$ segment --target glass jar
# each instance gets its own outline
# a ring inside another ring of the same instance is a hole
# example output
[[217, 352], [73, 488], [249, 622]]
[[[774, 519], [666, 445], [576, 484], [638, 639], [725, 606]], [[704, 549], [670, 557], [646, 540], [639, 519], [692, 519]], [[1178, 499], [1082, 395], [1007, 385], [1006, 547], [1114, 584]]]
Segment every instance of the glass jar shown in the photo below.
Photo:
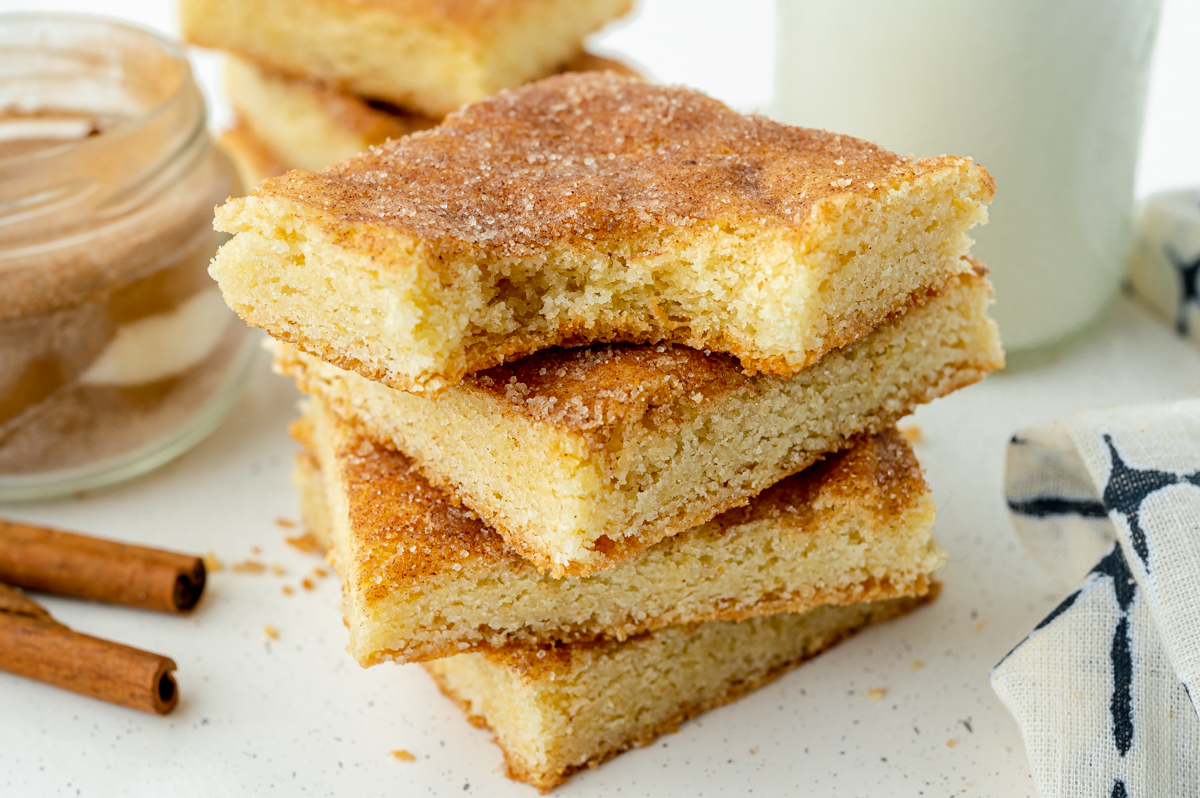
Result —
[[212, 431], [233, 403], [255, 358], [252, 333], [226, 308], [206, 269], [223, 237], [212, 229], [213, 208], [239, 189], [232, 167], [209, 140], [205, 105], [183, 54], [174, 44], [146, 30], [83, 15], [0, 14], [0, 500], [39, 498], [94, 488], [141, 474], [180, 454]]

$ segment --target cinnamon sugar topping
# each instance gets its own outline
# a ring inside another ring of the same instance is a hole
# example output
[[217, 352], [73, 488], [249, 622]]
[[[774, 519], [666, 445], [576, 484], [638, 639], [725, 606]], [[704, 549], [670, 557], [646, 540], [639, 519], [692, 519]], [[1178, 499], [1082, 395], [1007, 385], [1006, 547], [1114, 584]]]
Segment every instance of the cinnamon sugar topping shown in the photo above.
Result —
[[862, 140], [821, 131], [784, 126], [759, 116], [745, 116], [700, 93], [683, 88], [656, 86], [608, 73], [572, 73], [553, 77], [472, 105], [448, 117], [440, 127], [388, 143], [319, 174], [296, 172], [270, 182], [261, 190], [320, 207], [345, 222], [377, 222], [446, 247], [453, 242], [485, 247], [506, 256], [525, 256], [567, 239], [593, 242], [595, 246], [654, 227], [718, 227], [794, 228], [823, 197], [905, 179], [932, 165], [932, 161], [912, 162]]

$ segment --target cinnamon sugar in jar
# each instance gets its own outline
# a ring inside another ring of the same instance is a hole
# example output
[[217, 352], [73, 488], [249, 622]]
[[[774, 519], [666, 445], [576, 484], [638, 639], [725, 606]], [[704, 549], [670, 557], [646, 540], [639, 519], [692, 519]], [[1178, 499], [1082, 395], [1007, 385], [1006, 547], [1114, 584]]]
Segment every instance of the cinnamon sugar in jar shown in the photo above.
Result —
[[93, 488], [138, 475], [178, 455], [209, 433], [232, 404], [253, 360], [254, 344], [248, 329], [226, 308], [206, 269], [223, 238], [212, 230], [212, 208], [239, 190], [230, 164], [209, 142], [205, 106], [183, 54], [172, 44], [148, 31], [88, 16], [0, 15], [0, 500], [43, 497]]

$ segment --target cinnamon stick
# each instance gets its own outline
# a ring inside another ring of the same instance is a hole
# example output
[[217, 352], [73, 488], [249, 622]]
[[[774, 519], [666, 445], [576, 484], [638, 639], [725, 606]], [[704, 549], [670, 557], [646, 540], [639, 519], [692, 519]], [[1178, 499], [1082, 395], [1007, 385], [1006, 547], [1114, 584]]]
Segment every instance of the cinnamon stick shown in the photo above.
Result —
[[0, 520], [0, 581], [26, 589], [170, 612], [187, 612], [196, 605], [204, 589], [206, 574], [202, 560], [197, 557], [75, 534], [53, 529]]
[[18, 589], [0, 584], [0, 670], [33, 679], [91, 697], [143, 711], [161, 715], [169, 713], [177, 704], [178, 692], [173, 674], [176, 664], [169, 658], [75, 632], [55, 620], [39, 605]]

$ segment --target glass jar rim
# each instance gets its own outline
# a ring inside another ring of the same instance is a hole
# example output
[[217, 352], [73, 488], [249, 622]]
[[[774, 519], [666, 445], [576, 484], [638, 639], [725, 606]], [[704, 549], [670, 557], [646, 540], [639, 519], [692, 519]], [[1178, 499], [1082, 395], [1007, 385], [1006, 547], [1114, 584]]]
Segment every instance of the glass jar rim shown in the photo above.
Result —
[[[210, 226], [213, 200], [188, 181], [212, 178], [205, 104], [183, 49], [154, 31], [91, 14], [0, 14], [0, 109], [7, 109], [5, 138], [15, 143], [0, 162], [0, 276], [9, 290], [0, 299], [0, 319], [47, 312], [111, 289], [117, 276], [149, 269], [152, 253], [144, 244], [188, 229], [202, 216]], [[119, 271], [112, 268], [114, 258], [127, 264]]]
[[[35, 26], [57, 26], [78, 28], [80, 32], [115, 33], [130, 37], [130, 41], [140, 39], [145, 45], [156, 48], [180, 67], [178, 82], [155, 103], [137, 115], [119, 122], [114, 128], [134, 128], [148, 125], [170, 112], [171, 108], [187, 100], [189, 85], [193, 85], [191, 66], [184, 51], [178, 43], [157, 30], [128, 21], [99, 14], [33, 11], [0, 13], [0, 51], [10, 41], [15, 40], [20, 28]], [[10, 164], [14, 161], [49, 160], [67, 150], [101, 147], [101, 137], [84, 137], [22, 155], [5, 156], [0, 152], [0, 167]], [[204, 124], [204, 115], [201, 115], [200, 124]]]
[[[0, 261], [10, 264], [45, 247], [59, 247], [90, 228], [98, 229], [126, 208], [151, 199], [154, 192], [166, 190], [173, 178], [199, 159], [208, 146], [205, 104], [183, 49], [156, 31], [100, 16], [81, 14], [23, 13], [0, 15], [0, 108], [17, 117], [57, 116], [90, 118], [94, 136], [81, 130], [60, 142], [51, 134], [34, 149], [17, 147], [0, 158]], [[21, 141], [21, 127], [10, 139]]]

